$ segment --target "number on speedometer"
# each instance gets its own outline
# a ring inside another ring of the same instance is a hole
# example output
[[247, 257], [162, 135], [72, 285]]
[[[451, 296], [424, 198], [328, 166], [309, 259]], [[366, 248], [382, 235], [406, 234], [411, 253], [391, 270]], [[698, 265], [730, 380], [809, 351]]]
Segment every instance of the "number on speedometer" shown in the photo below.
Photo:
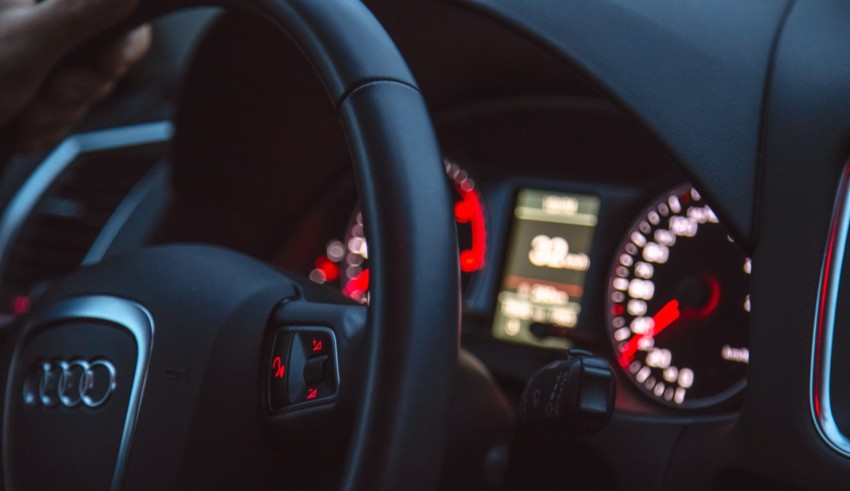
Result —
[[749, 279], [751, 263], [739, 245], [734, 242], [711, 209], [691, 186], [685, 185], [664, 194], [646, 209], [626, 234], [615, 258], [609, 282], [607, 309], [610, 339], [619, 363], [630, 380], [646, 395], [663, 404], [679, 407], [700, 408], [719, 403], [738, 393], [744, 386], [749, 353], [747, 343], [750, 304]]

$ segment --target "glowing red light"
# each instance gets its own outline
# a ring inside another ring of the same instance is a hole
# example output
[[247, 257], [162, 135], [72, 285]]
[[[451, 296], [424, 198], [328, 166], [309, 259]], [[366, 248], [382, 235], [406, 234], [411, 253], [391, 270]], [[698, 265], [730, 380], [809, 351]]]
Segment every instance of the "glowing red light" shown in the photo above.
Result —
[[819, 295], [820, 297], [817, 315], [814, 361], [815, 371], [819, 376], [813, 377], [812, 392], [815, 412], [819, 419], [822, 415], [821, 399], [823, 360], [823, 342], [825, 333], [827, 318], [826, 310], [829, 303], [829, 296], [832, 289], [837, 286], [832, 284], [835, 279], [830, 277], [832, 272], [832, 263], [834, 258], [837, 235], [841, 218], [840, 210], [844, 209], [846, 197], [844, 192], [847, 188], [850, 177], [850, 167], [845, 167], [839, 185], [839, 198], [836, 202], [828, 239], [824, 262], [822, 268], [822, 276]]
[[614, 304], [612, 308], [612, 314], [615, 316], [619, 316], [623, 315], [624, 311], [624, 308], [622, 304]]
[[312, 340], [312, 351], [315, 352], [321, 351], [323, 348], [323, 344], [322, 340], [318, 340], [314, 338]]
[[12, 312], [16, 315], [22, 315], [27, 313], [30, 309], [31, 304], [30, 300], [27, 296], [23, 295], [18, 295], [13, 298], [10, 303], [11, 308]]
[[680, 318], [679, 302], [676, 298], [668, 302], [652, 317], [653, 323], [653, 328], [646, 333], [634, 336], [627, 343], [623, 345], [618, 356], [618, 361], [621, 366], [625, 368], [632, 362], [642, 340], [646, 338], [650, 338], [661, 333], [676, 320]]
[[308, 388], [308, 393], [306, 399], [309, 400], [315, 399], [317, 396], [318, 389], [316, 388]]
[[471, 248], [460, 252], [460, 266], [462, 271], [469, 273], [482, 269], [485, 263], [486, 247], [486, 229], [483, 208], [478, 193], [473, 189], [464, 189], [458, 185], [458, 191], [463, 199], [455, 204], [455, 218], [460, 223], [471, 223], [471, 232], [472, 242]]
[[274, 378], [284, 378], [285, 372], [285, 367], [283, 364], [280, 356], [278, 356], [273, 359], [272, 368], [274, 372]]
[[343, 292], [346, 296], [359, 301], [361, 296], [367, 292], [369, 287], [369, 268], [365, 269], [359, 274], [347, 282], [343, 289]]
[[638, 349], [638, 345], [639, 341], [643, 339], [644, 335], [637, 335], [629, 340], [629, 342], [622, 346], [621, 351], [618, 357], [619, 364], [623, 367], [627, 367], [633, 360], [636, 353]]
[[321, 256], [316, 259], [315, 264], [316, 268], [320, 270], [324, 275], [325, 279], [328, 281], [332, 281], [336, 280], [339, 276], [339, 269], [338, 265], [325, 256]]
[[473, 250], [465, 250], [460, 252], [460, 266], [462, 271], [468, 273], [476, 271], [482, 267], [483, 265], [480, 257], [475, 254]]
[[460, 201], [455, 204], [454, 213], [455, 211], [455, 217], [458, 223], [466, 223], [470, 222], [473, 218], [475, 213], [473, 208], [470, 203], [464, 200], [465, 201]]
[[673, 299], [664, 305], [653, 317], [653, 332], [655, 336], [660, 333], [676, 320], [680, 317], [679, 300]]
[[699, 318], [706, 317], [711, 314], [712, 314], [719, 304], [721, 295], [721, 289], [718, 280], [712, 276], [708, 276], [707, 280], [710, 290], [710, 296], [703, 307], [701, 308], [683, 312], [689, 318]]
[[818, 417], [821, 417], [820, 397], [819, 393], [815, 392], [814, 397], [814, 408], [815, 412]]

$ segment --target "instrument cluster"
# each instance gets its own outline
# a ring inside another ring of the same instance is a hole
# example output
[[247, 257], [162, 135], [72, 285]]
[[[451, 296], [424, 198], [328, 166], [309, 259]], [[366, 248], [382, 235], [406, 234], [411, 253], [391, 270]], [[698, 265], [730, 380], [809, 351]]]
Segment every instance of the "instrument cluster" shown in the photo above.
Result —
[[[580, 347], [608, 357], [648, 405], [685, 409], [714, 408], [734, 398], [744, 389], [749, 355], [747, 340], [750, 307], [749, 280], [752, 263], [696, 188], [685, 182], [647, 200], [647, 191], [601, 184], [505, 179], [481, 187], [463, 166], [447, 160], [444, 167], [455, 196], [454, 210], [459, 237], [459, 261], [465, 295], [464, 337], [514, 347], [518, 357], [529, 350], [557, 352]], [[362, 215], [356, 206], [342, 235], [330, 239], [314, 261], [309, 276], [315, 283], [336, 285], [347, 296], [360, 303], [368, 303], [369, 256]]]

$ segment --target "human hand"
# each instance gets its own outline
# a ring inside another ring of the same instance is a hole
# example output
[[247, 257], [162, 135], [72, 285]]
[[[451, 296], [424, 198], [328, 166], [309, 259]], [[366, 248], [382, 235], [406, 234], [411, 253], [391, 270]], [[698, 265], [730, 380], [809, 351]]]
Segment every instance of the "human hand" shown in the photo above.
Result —
[[69, 127], [85, 115], [92, 105], [110, 93], [116, 83], [149, 49], [151, 38], [149, 26], [143, 26], [104, 46], [98, 46], [86, 57], [74, 57], [74, 50], [97, 34], [127, 17], [136, 5], [137, 0], [45, 0], [37, 4], [32, 0], [0, 0], [0, 128], [14, 133], [14, 151], [30, 151], [55, 144], [64, 137]]

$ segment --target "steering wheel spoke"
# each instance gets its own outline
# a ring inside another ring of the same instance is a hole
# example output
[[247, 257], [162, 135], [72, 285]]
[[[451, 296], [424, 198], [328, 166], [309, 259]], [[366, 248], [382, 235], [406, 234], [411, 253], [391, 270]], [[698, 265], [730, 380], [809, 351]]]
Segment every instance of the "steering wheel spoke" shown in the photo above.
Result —
[[310, 423], [311, 416], [335, 410], [338, 405], [350, 411], [364, 381], [366, 359], [361, 355], [368, 307], [352, 304], [340, 297], [339, 302], [311, 300], [302, 295], [285, 298], [275, 308], [271, 316], [265, 342], [264, 355], [264, 384], [263, 403], [269, 424], [276, 432], [290, 435], [294, 432], [308, 434], [317, 430]]
[[[141, 251], [76, 272], [53, 287], [36, 305], [19, 335], [7, 382], [4, 443], [9, 489], [46, 489], [63, 488], [120, 489], [126, 479], [136, 479], [134, 470], [154, 464], [147, 458], [130, 459], [131, 451], [156, 456], [155, 461], [181, 469], [187, 486], [202, 479], [195, 473], [211, 474], [205, 465], [238, 455], [250, 462], [270, 461], [269, 471], [303, 487], [325, 488], [338, 483], [365, 378], [368, 352], [362, 349], [368, 309], [339, 295], [283, 274], [237, 253], [206, 246], [168, 246]], [[166, 434], [192, 448], [191, 466], [183, 459], [180, 448], [149, 439], [150, 434]], [[225, 471], [219, 482], [229, 486], [253, 478], [246, 473]], [[329, 480], [314, 481], [302, 470], [320, 464]], [[180, 276], [162, 282], [162, 272], [180, 270]], [[162, 489], [168, 481], [147, 481], [149, 489]], [[98, 451], [67, 453], [67, 449], [85, 447]], [[54, 469], [50, 474], [33, 472], [38, 467]], [[76, 403], [89, 397], [98, 404]], [[58, 460], [68, 463], [61, 469], [53, 465]]]
[[[443, 163], [426, 105], [407, 66], [385, 31], [362, 3], [343, 0], [251, 0], [243, 3], [226, 0], [144, 0], [126, 27], [182, 7], [214, 4], [250, 13], [281, 31], [280, 42], [293, 42], [315, 70], [345, 133], [368, 229], [372, 277], [369, 309], [314, 297], [307, 287], [255, 260], [224, 249], [193, 245], [156, 247], [121, 256], [75, 272], [49, 289], [33, 308], [33, 315], [19, 340], [6, 383], [3, 443], [5, 489], [264, 489], [429, 490], [438, 485], [447, 440], [451, 391], [457, 368], [460, 301], [456, 235]], [[125, 300], [147, 312], [152, 333], [149, 347], [126, 340], [73, 348], [105, 336], [126, 337], [118, 325], [95, 314], [74, 320], [75, 337], [38, 318], [59, 302], [93, 296]], [[45, 397], [50, 407], [36, 406], [40, 391], [25, 389], [31, 371], [45, 376], [45, 390], [60, 387], [58, 377], [77, 381], [99, 376], [115, 386], [108, 398], [91, 390], [88, 381], [75, 393], [62, 385], [64, 398]], [[194, 107], [178, 106], [171, 159], [177, 173], [185, 156], [178, 151], [187, 139], [205, 140], [181, 115]], [[134, 355], [109, 354], [109, 346], [126, 347], [127, 352], [149, 351], [149, 361], [134, 372], [116, 362]], [[98, 425], [106, 411], [112, 411], [117, 422], [107, 430]], [[104, 402], [97, 409], [76, 402], [78, 396]], [[120, 424], [127, 411], [137, 414], [132, 424]], [[48, 347], [36, 343], [46, 332], [52, 333]], [[104, 370], [103, 356], [111, 360], [114, 371]], [[210, 126], [227, 125], [229, 121], [209, 121]], [[69, 408], [57, 407], [55, 401], [68, 401]], [[102, 452], [85, 452], [96, 445]]]

